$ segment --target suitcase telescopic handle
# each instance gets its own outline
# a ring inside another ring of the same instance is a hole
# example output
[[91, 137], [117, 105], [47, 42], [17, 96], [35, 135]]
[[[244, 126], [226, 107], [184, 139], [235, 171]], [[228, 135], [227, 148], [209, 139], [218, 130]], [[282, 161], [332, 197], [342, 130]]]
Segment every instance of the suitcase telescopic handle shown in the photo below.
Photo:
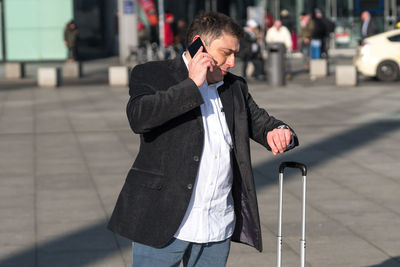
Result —
[[285, 168], [297, 168], [301, 170], [302, 172], [302, 176], [306, 176], [307, 174], [307, 169], [306, 165], [305, 165], [301, 163], [289, 161], [290, 162], [282, 162], [279, 167], [279, 173], [283, 173]]
[[283, 176], [285, 168], [297, 168], [301, 170], [302, 174], [302, 209], [301, 228], [300, 251], [300, 267], [305, 267], [305, 260], [306, 240], [305, 231], [306, 233], [305, 224], [305, 220], [306, 212], [305, 214], [306, 202], [306, 182], [307, 168], [304, 164], [296, 162], [289, 161], [287, 162], [282, 162], [279, 167], [279, 195], [278, 218], [278, 224], [277, 247], [277, 267], [281, 267], [282, 263], [282, 251], [281, 253], [282, 247], [282, 216], [283, 194]]

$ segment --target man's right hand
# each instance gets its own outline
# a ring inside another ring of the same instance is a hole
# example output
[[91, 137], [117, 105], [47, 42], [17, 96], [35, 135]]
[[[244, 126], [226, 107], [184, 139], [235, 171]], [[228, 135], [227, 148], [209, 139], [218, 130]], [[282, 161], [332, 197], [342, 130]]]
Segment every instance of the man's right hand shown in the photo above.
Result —
[[200, 47], [196, 54], [194, 56], [189, 62], [188, 64], [189, 74], [189, 78], [191, 78], [199, 88], [204, 82], [206, 78], [208, 69], [209, 67], [211, 72], [212, 72], [215, 65], [213, 58], [210, 54], [203, 52], [203, 47]]

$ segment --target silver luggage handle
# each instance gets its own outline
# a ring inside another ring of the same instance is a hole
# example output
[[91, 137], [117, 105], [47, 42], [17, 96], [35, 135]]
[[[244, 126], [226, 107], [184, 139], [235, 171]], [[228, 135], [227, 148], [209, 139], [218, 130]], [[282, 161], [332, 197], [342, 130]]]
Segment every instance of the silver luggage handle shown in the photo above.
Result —
[[282, 212], [283, 178], [284, 168], [299, 168], [302, 172], [302, 223], [301, 228], [300, 251], [300, 266], [305, 267], [305, 252], [306, 248], [305, 225], [305, 216], [306, 194], [306, 182], [307, 168], [304, 164], [296, 162], [282, 162], [279, 167], [279, 199], [278, 224], [277, 247], [277, 267], [281, 267], [281, 260], [282, 252], [281, 254], [282, 246]]

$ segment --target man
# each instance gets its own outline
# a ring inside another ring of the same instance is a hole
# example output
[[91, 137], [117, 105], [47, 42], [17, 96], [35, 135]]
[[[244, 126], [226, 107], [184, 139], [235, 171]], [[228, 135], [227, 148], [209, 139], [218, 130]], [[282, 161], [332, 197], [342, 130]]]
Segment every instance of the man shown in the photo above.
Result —
[[173, 49], [174, 41], [174, 30], [173, 32], [174, 15], [171, 13], [167, 13], [165, 14], [164, 33], [164, 40], [165, 54], [164, 59], [174, 58], [174, 47]]
[[308, 71], [309, 69], [310, 49], [310, 44], [312, 36], [314, 24], [310, 14], [304, 12], [299, 16], [300, 21], [301, 33], [300, 32], [301, 40], [301, 51], [303, 55], [303, 69]]
[[239, 41], [243, 34], [242, 28], [226, 15], [211, 12], [197, 16], [189, 27], [187, 37], [188, 45], [199, 37], [205, 43], [192, 58], [188, 52], [169, 61], [151, 62], [136, 66], [132, 71], [130, 83], [130, 99], [127, 106], [127, 113], [131, 128], [141, 135], [140, 150], [126, 180], [109, 223], [109, 229], [133, 241], [133, 266], [178, 266], [182, 260], [184, 266], [225, 266], [229, 252], [230, 241], [246, 243], [262, 251], [261, 232], [253, 177], [250, 158], [249, 137], [273, 151], [274, 156], [298, 144], [297, 139], [291, 129], [282, 122], [270, 116], [254, 102], [243, 79], [228, 72], [235, 64], [235, 55], [239, 50]]
[[74, 21], [70, 21], [66, 26], [64, 30], [64, 43], [65, 45], [68, 49], [68, 57], [67, 62], [73, 62], [78, 59], [77, 58], [77, 48], [78, 34], [79, 32], [77, 27]]
[[290, 59], [293, 45], [292, 43], [292, 39], [290, 31], [284, 26], [283, 26], [281, 21], [277, 19], [274, 23], [273, 27], [272, 27], [268, 30], [266, 35], [265, 40], [267, 43], [282, 43], [285, 45], [286, 51], [286, 79], [290, 79], [292, 75], [291, 72], [291, 64]]
[[328, 54], [327, 47], [327, 43], [328, 31], [326, 23], [324, 21], [323, 15], [321, 10], [317, 8], [314, 11], [312, 18], [313, 22], [313, 28], [312, 39], [310, 44], [311, 48], [311, 58], [327, 58]]
[[375, 22], [371, 17], [371, 13], [370, 15], [369, 11], [363, 11], [361, 14], [362, 25], [361, 26], [361, 36], [362, 40], [377, 33], [377, 27]]
[[240, 44], [240, 48], [238, 56], [242, 58], [243, 62], [242, 69], [242, 74], [245, 79], [247, 78], [247, 71], [248, 63], [251, 62], [254, 67], [254, 71], [252, 74], [253, 77], [258, 80], [265, 80], [264, 67], [264, 62], [261, 53], [261, 47], [259, 43], [259, 26], [257, 22], [253, 19], [249, 19], [246, 23], [246, 27], [244, 27], [244, 35], [242, 39], [241, 37]]
[[283, 26], [281, 21], [277, 19], [274, 23], [273, 27], [270, 28], [267, 32], [265, 39], [267, 43], [276, 43], [274, 42], [284, 43], [287, 51], [291, 51], [292, 49], [292, 41], [290, 31], [284, 26]]
[[326, 58], [328, 58], [329, 53], [328, 53], [330, 41], [330, 36], [335, 30], [336, 25], [335, 24], [332, 20], [323, 15], [322, 11], [320, 9], [316, 9], [316, 18], [321, 21], [322, 21], [323, 27], [324, 27], [325, 35], [322, 40], [321, 55], [321, 57]]

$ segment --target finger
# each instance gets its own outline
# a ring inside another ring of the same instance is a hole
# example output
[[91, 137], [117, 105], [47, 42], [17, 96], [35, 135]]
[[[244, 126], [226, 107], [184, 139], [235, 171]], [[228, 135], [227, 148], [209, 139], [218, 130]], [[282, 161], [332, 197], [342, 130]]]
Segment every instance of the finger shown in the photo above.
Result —
[[286, 129], [282, 129], [284, 130], [280, 130], [279, 133], [280, 140], [282, 147], [283, 151], [281, 153], [285, 152], [286, 148], [287, 148], [291, 141], [291, 134], [290, 130]]
[[199, 46], [201, 47], [199, 48], [194, 56], [195, 57], [200, 54], [201, 54], [203, 50], [203, 46]]
[[285, 150], [288, 144], [287, 143], [285, 132], [287, 131], [283, 130], [280, 130], [278, 133], [280, 141], [281, 147], [282, 145], [282, 149], [281, 153], [283, 153]]
[[212, 57], [211, 57], [207, 55], [204, 56], [204, 57], [199, 60], [200, 65], [201, 64], [205, 64], [208, 67], [213, 68], [214, 64], [213, 63]]
[[278, 133], [275, 133], [273, 137], [274, 137], [273, 140], [279, 152], [282, 153], [284, 152], [283, 147], [281, 141], [281, 139]]
[[273, 140], [273, 134], [270, 132], [267, 136], [267, 142], [270, 147], [272, 152], [274, 156], [277, 155], [278, 151], [278, 150]]
[[286, 146], [290, 146], [289, 145], [291, 142], [292, 136], [292, 132], [290, 130], [286, 130], [285, 132]]
[[193, 59], [189, 64], [192, 66], [196, 67], [197, 66], [204, 66], [209, 65], [210, 59], [206, 58], [208, 57], [203, 56], [204, 53], [197, 55]]

